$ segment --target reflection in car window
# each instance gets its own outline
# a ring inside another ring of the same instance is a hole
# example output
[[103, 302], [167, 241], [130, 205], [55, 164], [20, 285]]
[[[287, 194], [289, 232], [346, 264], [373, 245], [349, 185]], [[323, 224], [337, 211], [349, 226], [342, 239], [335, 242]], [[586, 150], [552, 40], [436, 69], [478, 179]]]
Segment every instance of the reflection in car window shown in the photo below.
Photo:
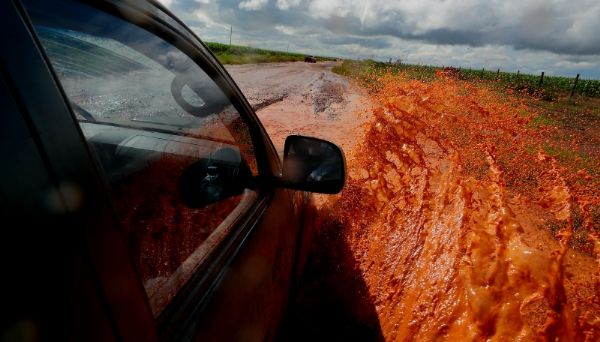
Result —
[[125, 21], [81, 4], [70, 2], [49, 4], [43, 1], [27, 1], [27, 8], [39, 38], [70, 101], [84, 135], [99, 161], [112, 187], [114, 206], [154, 313], [158, 315], [182, 287], [211, 251], [228, 232], [232, 221], [243, 212], [256, 194], [249, 189], [258, 171], [248, 128], [226, 96], [207, 74], [186, 55], [167, 42], [148, 32]]

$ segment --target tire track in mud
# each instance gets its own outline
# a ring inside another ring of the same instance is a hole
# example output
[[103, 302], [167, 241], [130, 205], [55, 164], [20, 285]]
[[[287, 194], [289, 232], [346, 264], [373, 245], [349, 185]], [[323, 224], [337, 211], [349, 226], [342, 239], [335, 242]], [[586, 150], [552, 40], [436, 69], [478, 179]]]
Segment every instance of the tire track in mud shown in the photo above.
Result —
[[[431, 86], [392, 77], [376, 93], [379, 103], [368, 126], [364, 143], [349, 159], [350, 179], [342, 195], [324, 206], [325, 228], [332, 222], [341, 227], [368, 289], [366, 300], [374, 302], [382, 336], [387, 340], [536, 340], [595, 341], [600, 338], [600, 284], [599, 263], [593, 258], [568, 247], [573, 228], [573, 197], [560, 169], [551, 158], [540, 154], [538, 163], [547, 170], [536, 176], [540, 183], [538, 199], [528, 198], [509, 189], [506, 184], [513, 176], [504, 172], [498, 162], [502, 157], [490, 142], [500, 136], [514, 137], [520, 128], [518, 116], [507, 120], [520, 109], [486, 104], [491, 99], [493, 104], [502, 100], [476, 90], [466, 99], [455, 94], [464, 93], [464, 87], [446, 78]], [[565, 223], [555, 239], [532, 217], [548, 216]], [[465, 166], [474, 149], [486, 164], [483, 176], [475, 178]], [[478, 141], [451, 138], [451, 131], [457, 123], [480, 137]], [[471, 113], [461, 105], [466, 102], [476, 108], [463, 124], [450, 112], [453, 108]]]

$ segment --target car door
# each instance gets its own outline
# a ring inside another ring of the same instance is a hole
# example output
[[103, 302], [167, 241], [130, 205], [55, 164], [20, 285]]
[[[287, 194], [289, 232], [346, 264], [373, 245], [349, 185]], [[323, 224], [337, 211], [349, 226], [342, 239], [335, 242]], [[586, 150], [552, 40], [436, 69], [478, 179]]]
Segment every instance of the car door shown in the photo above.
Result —
[[[143, 2], [112, 2], [38, 1], [30, 0], [17, 10], [30, 21], [31, 29], [62, 94], [63, 110], [39, 112], [40, 120], [61, 122], [61, 140], [41, 142], [53, 153], [50, 159], [64, 171], [63, 191], [82, 201], [78, 210], [83, 230], [94, 230], [87, 242], [94, 272], [98, 274], [100, 286], [116, 335], [125, 340], [151, 336], [148, 326], [162, 339], [261, 340], [273, 338], [289, 297], [301, 220], [296, 216], [301, 212], [292, 204], [290, 191], [270, 187], [271, 181], [280, 171], [279, 160], [265, 132], [242, 95], [224, 70], [197, 39], [179, 23], [156, 7]], [[80, 182], [94, 183], [89, 191]], [[97, 223], [99, 212], [102, 217], [102, 226]]]
[[[108, 207], [104, 189], [59, 88], [31, 34], [21, 8], [13, 2], [4, 1], [0, 3], [0, 27], [5, 34], [0, 49], [0, 70], [6, 90], [2, 114], [2, 144], [7, 162], [3, 163], [2, 200], [2, 268], [5, 273], [3, 280], [1, 328], [3, 338], [39, 340], [108, 340], [120, 338], [150, 340], [155, 333], [144, 295], [136, 279], [133, 265], [127, 261], [127, 254]], [[120, 332], [125, 327], [137, 333], [129, 335]]]

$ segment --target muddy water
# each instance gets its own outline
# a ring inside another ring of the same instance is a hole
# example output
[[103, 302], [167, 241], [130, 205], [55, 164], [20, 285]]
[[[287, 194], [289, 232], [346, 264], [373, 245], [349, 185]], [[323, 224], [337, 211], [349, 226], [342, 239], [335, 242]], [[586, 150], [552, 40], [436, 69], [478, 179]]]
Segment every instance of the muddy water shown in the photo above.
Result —
[[[464, 83], [441, 73], [436, 81], [428, 83], [407, 80], [400, 76], [372, 75], [364, 86], [371, 91], [369, 96], [321, 66], [269, 66], [263, 71], [250, 66], [230, 70], [249, 97], [278, 148], [288, 133], [300, 133], [324, 137], [339, 142], [347, 152], [349, 175], [347, 186], [341, 195], [329, 198], [321, 208], [322, 233], [316, 253], [320, 271], [301, 296], [301, 307], [310, 309], [293, 318], [302, 321], [291, 334], [313, 329], [310, 339], [367, 336], [393, 341], [450, 340], [461, 341], [498, 340], [522, 340], [600, 341], [600, 249], [597, 219], [592, 214], [598, 207], [599, 181], [584, 170], [569, 168], [543, 153], [544, 138], [553, 133], [551, 128], [533, 128], [528, 124], [538, 115], [515, 96], [503, 96], [482, 86]], [[337, 325], [319, 323], [332, 320], [329, 314], [344, 315], [353, 314], [352, 324], [367, 326], [367, 330], [348, 329], [347, 321]], [[326, 308], [332, 298], [340, 298], [339, 309]], [[328, 100], [318, 100], [327, 88]], [[573, 241], [573, 233], [583, 238]], [[314, 295], [315, 288], [324, 293]], [[252, 84], [265, 84], [263, 89]]]
[[[512, 98], [500, 98], [497, 94], [440, 76], [440, 80], [427, 84], [395, 77], [378, 77], [374, 93], [379, 105], [375, 106], [363, 145], [350, 158], [350, 182], [341, 197], [330, 204], [331, 212], [343, 221], [348, 244], [351, 248], [376, 309], [383, 336], [387, 340], [533, 340], [596, 341], [600, 339], [600, 281], [597, 239], [588, 216], [589, 242], [596, 250], [588, 254], [569, 248], [575, 206], [585, 213], [589, 205], [581, 207], [581, 198], [594, 198], [597, 184], [585, 184], [576, 190], [569, 186], [566, 169], [562, 168], [551, 158], [540, 153], [533, 156], [523, 148], [525, 142], [535, 148], [535, 134], [527, 134], [522, 104]], [[547, 221], [561, 222], [561, 228], [554, 237], [544, 226]], [[520, 177], [517, 169], [523, 169], [526, 177]], [[521, 185], [509, 187], [507, 183]], [[533, 193], [523, 189], [536, 189]]]

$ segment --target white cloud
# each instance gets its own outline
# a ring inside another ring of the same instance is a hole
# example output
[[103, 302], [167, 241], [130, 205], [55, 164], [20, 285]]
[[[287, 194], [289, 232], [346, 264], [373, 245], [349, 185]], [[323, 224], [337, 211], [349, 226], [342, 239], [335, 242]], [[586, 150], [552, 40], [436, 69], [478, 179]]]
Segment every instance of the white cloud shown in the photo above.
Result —
[[275, 29], [287, 35], [293, 35], [297, 33], [298, 31], [298, 30], [292, 27], [283, 25], [279, 25], [275, 26]]
[[530, 48], [561, 52], [570, 50], [574, 53], [598, 53], [600, 49], [600, 19], [600, 2], [596, 0], [528, 0], [410, 0], [400, 1], [378, 0], [311, 0], [308, 15], [316, 19], [329, 19], [344, 18], [345, 24], [351, 24], [352, 20], [359, 22], [361, 31], [388, 34], [411, 39], [420, 39], [444, 43], [477, 45], [492, 43], [511, 45], [520, 48]]
[[172, 6], [176, 1], [177, 0], [157, 0], [161, 3], [166, 7], [168, 8]]
[[588, 61], [573, 62], [571, 61], [560, 61], [554, 64], [554, 66], [558, 68], [571, 69], [569, 70], [578, 69], [600, 68], [600, 62], [595, 63]]
[[268, 0], [247, 0], [245, 1], [244, 1], [239, 4], [239, 8], [242, 9], [250, 11], [255, 11], [260, 9], [264, 7], [268, 2]]
[[277, 2], [276, 3], [278, 8], [282, 10], [287, 10], [293, 7], [296, 7], [300, 5], [301, 1], [302, 0], [277, 0]]
[[210, 13], [200, 10], [198, 10], [193, 12], [193, 14], [198, 21], [199, 21], [207, 27], [209, 28], [224, 29], [229, 29], [229, 25], [215, 21], [210, 15]]
[[257, 46], [284, 49], [290, 44], [290, 49], [309, 54], [321, 54], [353, 58], [400, 59], [413, 63], [509, 70], [536, 73], [541, 70], [549, 74], [571, 74], [581, 72], [582, 77], [600, 77], [600, 0], [595, 0], [246, 0], [240, 3], [229, 0], [161, 0], [169, 5], [176, 14], [178, 9], [183, 20], [199, 29], [201, 38], [228, 41], [229, 25], [234, 26], [234, 40]]
[[314, 0], [310, 2], [309, 10], [311, 15], [316, 18], [329, 18], [335, 16], [345, 17], [349, 16], [353, 13], [357, 13], [358, 9], [363, 7], [363, 1], [359, 0], [352, 0], [348, 1], [338, 0]]

